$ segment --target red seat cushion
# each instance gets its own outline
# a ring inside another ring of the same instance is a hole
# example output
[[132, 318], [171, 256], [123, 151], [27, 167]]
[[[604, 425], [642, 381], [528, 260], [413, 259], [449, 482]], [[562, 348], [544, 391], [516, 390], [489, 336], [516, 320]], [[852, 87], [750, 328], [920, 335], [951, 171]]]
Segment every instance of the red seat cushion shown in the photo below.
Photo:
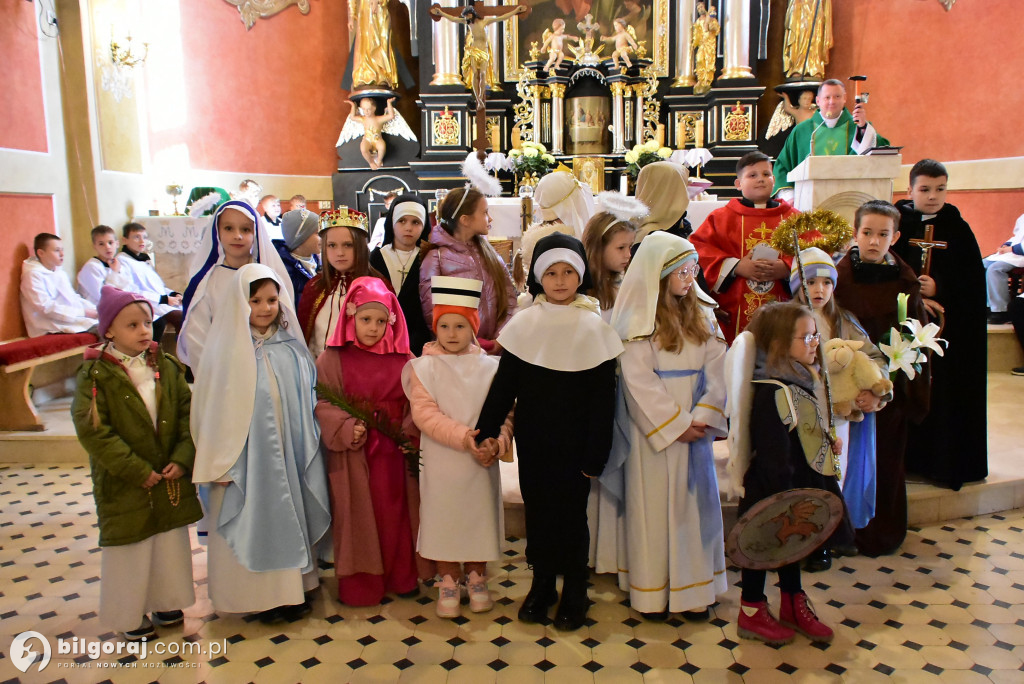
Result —
[[83, 346], [95, 344], [98, 340], [97, 336], [91, 333], [77, 333], [73, 334], [51, 334], [0, 344], [0, 366], [11, 365]]

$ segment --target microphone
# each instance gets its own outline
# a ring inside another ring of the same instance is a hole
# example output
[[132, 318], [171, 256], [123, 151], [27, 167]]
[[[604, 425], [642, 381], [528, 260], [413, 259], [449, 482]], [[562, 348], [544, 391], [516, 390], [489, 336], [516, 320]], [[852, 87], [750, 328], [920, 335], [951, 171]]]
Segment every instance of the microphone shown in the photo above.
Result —
[[826, 121], [824, 117], [822, 117], [822, 121], [812, 132], [810, 144], [809, 156], [815, 156], [814, 149], [815, 151], [815, 137], [817, 132], [822, 126], [826, 124]]

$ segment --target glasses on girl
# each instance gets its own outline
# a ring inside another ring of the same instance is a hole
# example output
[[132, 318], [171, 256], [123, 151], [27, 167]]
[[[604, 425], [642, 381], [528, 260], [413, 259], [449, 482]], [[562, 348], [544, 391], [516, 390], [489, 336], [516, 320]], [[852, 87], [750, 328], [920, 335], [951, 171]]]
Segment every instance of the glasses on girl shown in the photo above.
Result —
[[816, 343], [820, 341], [821, 333], [809, 333], [803, 336], [796, 336], [795, 339], [802, 339], [805, 345], [809, 346], [813, 343]]
[[694, 279], [699, 271], [699, 266], [696, 262], [682, 267], [676, 271], [677, 276], [680, 280], [684, 280], [689, 277]]

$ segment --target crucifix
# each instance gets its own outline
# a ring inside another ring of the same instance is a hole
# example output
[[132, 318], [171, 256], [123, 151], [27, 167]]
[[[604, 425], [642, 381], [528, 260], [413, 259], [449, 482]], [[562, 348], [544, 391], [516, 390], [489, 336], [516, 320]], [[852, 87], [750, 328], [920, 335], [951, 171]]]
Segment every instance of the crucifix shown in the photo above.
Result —
[[507, 12], [505, 7], [488, 7], [478, 0], [463, 8], [455, 7], [442, 7], [436, 3], [431, 6], [429, 12], [434, 21], [446, 20], [454, 23], [465, 24], [467, 28], [465, 48], [462, 63], [462, 74], [467, 86], [471, 87], [476, 101], [475, 106], [477, 135], [472, 144], [482, 160], [489, 142], [486, 133], [486, 106], [487, 74], [492, 58], [485, 30], [489, 25], [507, 20], [516, 15], [529, 15], [530, 7], [526, 5], [517, 5]]
[[929, 224], [924, 226], [924, 234], [922, 239], [910, 239], [909, 243], [914, 245], [920, 248], [922, 252], [921, 261], [921, 270], [920, 275], [930, 275], [931, 255], [931, 249], [946, 249], [949, 243], [935, 240], [933, 236], [933, 226]]

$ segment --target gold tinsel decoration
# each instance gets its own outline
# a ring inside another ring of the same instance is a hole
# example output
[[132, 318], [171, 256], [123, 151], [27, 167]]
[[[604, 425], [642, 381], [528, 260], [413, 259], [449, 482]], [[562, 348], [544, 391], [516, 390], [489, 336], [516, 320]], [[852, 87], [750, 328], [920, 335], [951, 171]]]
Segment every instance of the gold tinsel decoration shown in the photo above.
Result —
[[845, 247], [853, 235], [853, 230], [848, 222], [840, 215], [827, 209], [820, 209], [815, 211], [791, 216], [780, 223], [773, 233], [770, 241], [773, 248], [784, 254], [795, 256], [793, 244], [793, 234], [800, 236], [815, 232], [820, 233], [820, 237], [813, 239], [799, 238], [800, 250], [816, 247], [831, 255]]

